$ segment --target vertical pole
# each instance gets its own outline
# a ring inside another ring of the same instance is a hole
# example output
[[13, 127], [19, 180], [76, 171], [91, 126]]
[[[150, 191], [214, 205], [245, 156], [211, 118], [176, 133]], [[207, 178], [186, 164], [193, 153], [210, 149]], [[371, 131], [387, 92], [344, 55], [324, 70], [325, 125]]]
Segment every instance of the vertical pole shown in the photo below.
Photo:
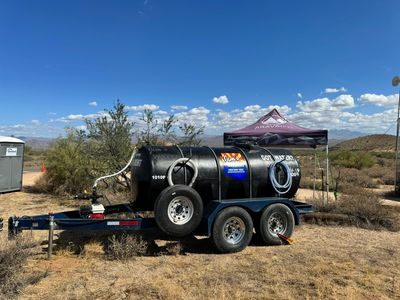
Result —
[[395, 157], [395, 170], [394, 183], [395, 193], [397, 194], [399, 193], [398, 182], [398, 159], [399, 141], [399, 130], [400, 122], [399, 124], [400, 112], [400, 91], [399, 93], [398, 114], [397, 115], [397, 128], [396, 139], [396, 143], [395, 152], [396, 150]]
[[326, 200], [328, 203], [329, 195], [329, 148], [327, 143], [326, 148], [326, 189], [327, 195]]
[[314, 175], [313, 190], [313, 200], [315, 200], [315, 195], [316, 183], [317, 169], [316, 162], [317, 158], [316, 149], [314, 149]]
[[326, 205], [327, 201], [325, 201], [325, 197], [324, 186], [325, 181], [324, 180], [324, 169], [321, 169], [321, 180], [322, 186], [321, 190], [322, 198], [324, 205]]
[[49, 229], [48, 246], [48, 260], [51, 260], [52, 258], [53, 241], [54, 225], [54, 215], [50, 214], [49, 215]]

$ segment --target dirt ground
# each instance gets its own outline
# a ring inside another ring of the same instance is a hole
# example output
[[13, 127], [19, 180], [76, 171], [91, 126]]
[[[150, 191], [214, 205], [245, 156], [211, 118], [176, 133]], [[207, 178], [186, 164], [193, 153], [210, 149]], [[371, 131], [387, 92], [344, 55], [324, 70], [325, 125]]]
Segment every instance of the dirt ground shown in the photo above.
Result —
[[[350, 227], [323, 226], [306, 224], [295, 228], [294, 245], [269, 247], [258, 245], [254, 242], [242, 252], [234, 254], [217, 254], [207, 239], [188, 238], [183, 244], [183, 254], [175, 256], [160, 255], [133, 258], [127, 261], [111, 261], [107, 259], [99, 242], [89, 242], [84, 245], [84, 250], [78, 255], [66, 248], [59, 247], [51, 261], [47, 261], [44, 251], [30, 259], [25, 271], [29, 273], [47, 272], [47, 276], [33, 285], [27, 286], [22, 292], [20, 299], [277, 299], [400, 299], [400, 232], [373, 231]], [[75, 201], [54, 198], [46, 195], [18, 192], [0, 195], [0, 216], [7, 217], [13, 214], [20, 215], [28, 215], [68, 209], [76, 205]], [[32, 184], [38, 175], [27, 173], [24, 177], [24, 185]], [[46, 241], [46, 233], [35, 232], [34, 237], [40, 241]], [[7, 231], [0, 233], [1, 242], [5, 237]]]

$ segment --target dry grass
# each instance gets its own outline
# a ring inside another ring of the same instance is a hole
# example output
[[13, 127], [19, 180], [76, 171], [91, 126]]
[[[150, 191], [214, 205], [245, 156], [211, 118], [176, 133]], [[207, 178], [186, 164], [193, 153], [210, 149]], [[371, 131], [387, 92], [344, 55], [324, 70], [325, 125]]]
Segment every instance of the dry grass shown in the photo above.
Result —
[[[338, 201], [331, 201], [327, 204], [324, 203], [323, 199], [319, 198], [314, 201], [311, 200], [307, 202], [313, 202], [314, 210], [318, 212], [336, 214], [338, 222], [368, 229], [379, 230], [385, 229], [391, 231], [400, 231], [400, 215], [395, 207], [387, 206], [382, 206], [382, 200], [374, 193], [367, 189], [353, 187], [339, 197]], [[330, 218], [323, 213], [321, 216], [327, 220], [334, 221], [335, 217]], [[313, 218], [306, 218], [312, 221], [313, 221]], [[318, 214], [314, 217], [318, 218]]]
[[46, 276], [47, 272], [41, 272], [33, 274], [28, 274], [24, 272], [24, 267], [28, 259], [36, 253], [35, 249], [37, 245], [36, 243], [29, 239], [23, 238], [19, 238], [14, 241], [7, 241], [6, 239], [2, 238], [0, 242], [0, 298], [8, 299], [16, 297], [24, 288], [27, 285], [36, 283]]
[[135, 258], [133, 257], [148, 255], [150, 254], [150, 248], [148, 243], [139, 235], [133, 235], [124, 234], [120, 235], [114, 235], [109, 238], [106, 248], [106, 254], [108, 259], [113, 260], [125, 260]]
[[[254, 243], [242, 252], [228, 255], [217, 254], [208, 239], [195, 238], [176, 241], [169, 240], [162, 236], [153, 237], [157, 245], [153, 252], [140, 257], [135, 255], [128, 259], [110, 260], [104, 250], [104, 238], [95, 233], [93, 238], [86, 238], [75, 232], [69, 237], [62, 232], [56, 240], [56, 250], [53, 261], [45, 261], [45, 255], [35, 255], [23, 263], [23, 273], [27, 275], [48, 274], [45, 278], [21, 288], [20, 299], [27, 299], [288, 299], [400, 299], [400, 232], [376, 231], [353, 227], [306, 225], [296, 227], [293, 238], [295, 242], [292, 246], [264, 247]], [[42, 213], [64, 210], [75, 202], [60, 201], [38, 194], [22, 193], [0, 195], [0, 216]], [[40, 241], [46, 241], [46, 232], [35, 232], [34, 236]], [[148, 244], [153, 239], [150, 235], [140, 237]], [[76, 247], [81, 251], [75, 252]]]

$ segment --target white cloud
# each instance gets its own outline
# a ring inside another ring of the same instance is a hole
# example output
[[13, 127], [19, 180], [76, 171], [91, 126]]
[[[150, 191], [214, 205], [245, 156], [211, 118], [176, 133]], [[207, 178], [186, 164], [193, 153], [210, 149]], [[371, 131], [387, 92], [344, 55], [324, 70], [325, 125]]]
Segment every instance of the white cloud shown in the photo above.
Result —
[[378, 106], [397, 106], [399, 101], [398, 94], [391, 95], [387, 96], [380, 94], [381, 95], [375, 94], [365, 93], [367, 94], [362, 94], [359, 99], [361, 103], [366, 104], [370, 104]]
[[346, 92], [347, 92], [347, 89], [344, 87], [340, 87], [342, 88], [325, 88], [324, 92], [322, 92], [328, 94], [331, 93]]
[[341, 95], [339, 96], [333, 100], [333, 104], [335, 107], [346, 108], [351, 108], [355, 106], [354, 102], [354, 98], [350, 95]]
[[260, 105], [250, 105], [248, 106], [247, 106], [243, 109], [246, 111], [256, 111], [262, 108], [261, 107]]
[[46, 114], [51, 115], [57, 115], [57, 113], [53, 112], [49, 112]]
[[88, 105], [93, 107], [97, 107], [98, 105], [96, 101], [91, 101], [93, 102], [89, 102]]
[[303, 97], [303, 95], [299, 92], [298, 91], [297, 95], [301, 100]]
[[192, 124], [199, 126], [208, 126], [211, 124], [209, 118], [210, 110], [202, 106], [200, 107], [196, 107], [191, 109], [187, 111], [180, 112], [175, 115], [177, 122], [178, 125], [181, 125], [185, 123]]
[[142, 104], [144, 105], [132, 106], [126, 106], [126, 109], [129, 111], [134, 111], [151, 110], [155, 110], [159, 109], [159, 106], [154, 104]]
[[171, 109], [176, 110], [187, 110], [188, 108], [188, 106], [182, 105], [173, 105], [172, 104]]
[[214, 97], [212, 100], [213, 102], [217, 104], [221, 104], [225, 105], [225, 104], [229, 103], [228, 97], [226, 95], [222, 95], [224, 96]]
[[65, 123], [77, 121], [82, 121], [86, 119], [94, 119], [100, 117], [107, 116], [105, 117], [109, 116], [107, 112], [102, 111], [92, 114], [82, 115], [84, 114], [71, 114], [67, 116], [55, 119], [50, 119], [49, 122], [61, 122]]
[[35, 119], [33, 119], [32, 121], [31, 119], [31, 123], [36, 125], [40, 124], [40, 121]]
[[342, 109], [351, 108], [355, 106], [354, 102], [354, 98], [350, 95], [341, 95], [332, 100], [326, 97], [322, 98], [315, 99], [310, 101], [298, 101], [296, 107], [301, 111], [309, 111], [307, 112], [316, 111], [336, 111]]

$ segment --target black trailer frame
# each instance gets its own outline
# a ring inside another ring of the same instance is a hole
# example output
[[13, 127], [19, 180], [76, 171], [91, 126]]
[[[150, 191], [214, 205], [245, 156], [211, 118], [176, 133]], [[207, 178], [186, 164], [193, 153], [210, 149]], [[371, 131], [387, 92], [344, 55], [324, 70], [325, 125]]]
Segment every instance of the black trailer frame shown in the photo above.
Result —
[[[49, 230], [53, 220], [53, 230], [84, 231], [100, 230], [115, 231], [140, 231], [153, 228], [157, 226], [154, 218], [147, 218], [141, 217], [139, 213], [134, 211], [130, 204], [120, 204], [116, 205], [106, 206], [104, 211], [105, 219], [90, 219], [81, 217], [79, 210], [66, 211], [62, 212], [39, 215], [18, 217], [14, 216], [10, 217], [8, 221], [8, 234], [11, 239], [24, 230]], [[296, 201], [285, 198], [256, 198], [250, 199], [246, 198], [244, 199], [224, 200], [220, 201], [216, 200], [211, 202], [206, 206], [201, 223], [195, 234], [211, 237], [213, 222], [220, 211], [228, 207], [237, 206], [241, 207], [248, 211], [254, 219], [268, 206], [275, 203], [280, 203], [289, 207], [293, 214], [297, 226], [300, 222], [300, 215], [314, 211], [311, 204]], [[117, 214], [120, 213], [130, 213], [135, 217], [129, 218], [107, 218], [107, 215]], [[3, 222], [0, 218], [0, 231], [3, 227]]]

